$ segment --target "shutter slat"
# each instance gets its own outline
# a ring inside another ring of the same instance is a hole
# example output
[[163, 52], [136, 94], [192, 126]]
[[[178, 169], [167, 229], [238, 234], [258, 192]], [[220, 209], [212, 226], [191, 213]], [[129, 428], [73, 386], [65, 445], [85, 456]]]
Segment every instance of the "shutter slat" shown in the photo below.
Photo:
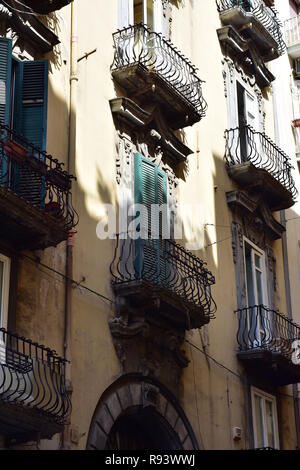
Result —
[[11, 84], [12, 62], [12, 40], [7, 38], [0, 37], [0, 121], [6, 125], [10, 124], [9, 123], [10, 117], [10, 92]]
[[[23, 135], [32, 145], [46, 151], [47, 114], [48, 94], [48, 61], [26, 61], [18, 64], [18, 74], [16, 82], [20, 88], [16, 91], [17, 102], [15, 108], [16, 124], [15, 124], [17, 131]], [[39, 174], [24, 166], [20, 166], [17, 172], [17, 186], [16, 190], [18, 194], [32, 204], [40, 207], [44, 205], [45, 191], [45, 182], [43, 177]]]

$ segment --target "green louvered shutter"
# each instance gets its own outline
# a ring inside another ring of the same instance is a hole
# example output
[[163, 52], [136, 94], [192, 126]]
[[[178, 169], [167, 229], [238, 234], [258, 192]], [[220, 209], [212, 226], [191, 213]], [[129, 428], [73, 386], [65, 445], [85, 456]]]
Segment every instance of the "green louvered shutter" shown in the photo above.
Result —
[[[18, 64], [16, 73], [15, 128], [18, 133], [22, 135], [34, 146], [44, 151], [46, 150], [47, 126], [48, 96], [48, 61], [25, 61]], [[17, 185], [16, 192], [30, 203], [40, 207], [44, 205], [45, 193], [45, 184], [44, 177], [30, 169], [28, 166], [24, 166], [18, 170], [18, 176], [16, 180]], [[38, 157], [38, 153], [34, 156]]]
[[35, 146], [44, 151], [46, 150], [47, 124], [48, 92], [48, 61], [28, 61], [21, 64], [21, 68], [23, 69], [22, 78], [22, 98], [20, 118], [21, 122], [19, 124], [22, 134]]
[[[10, 39], [0, 37], [0, 122], [5, 125], [9, 125], [10, 119], [10, 107], [11, 85], [12, 63], [12, 40]], [[7, 159], [3, 153], [1, 153], [0, 174], [0, 184], [5, 184], [6, 176], [8, 173]], [[2, 132], [4, 133], [3, 137], [5, 137], [5, 131]]]
[[11, 84], [12, 62], [12, 40], [10, 39], [0, 37], [0, 120], [3, 124], [8, 125], [10, 120], [10, 106]]
[[[151, 217], [151, 205], [156, 204], [167, 204], [167, 189], [166, 176], [154, 163], [137, 153], [135, 156], [135, 195], [134, 199], [136, 204], [143, 204], [147, 210], [148, 216], [148, 220], [141, 219], [141, 230], [148, 231], [149, 235], [154, 227], [158, 234], [162, 235], [163, 231], [161, 224], [157, 219], [153, 220], [153, 228]], [[166, 268], [162, 248], [163, 248], [161, 240], [137, 240], [136, 244], [135, 269], [139, 278], [143, 278], [155, 282], [161, 282], [162, 277], [166, 278]], [[155, 226], [158, 222], [159, 227]]]

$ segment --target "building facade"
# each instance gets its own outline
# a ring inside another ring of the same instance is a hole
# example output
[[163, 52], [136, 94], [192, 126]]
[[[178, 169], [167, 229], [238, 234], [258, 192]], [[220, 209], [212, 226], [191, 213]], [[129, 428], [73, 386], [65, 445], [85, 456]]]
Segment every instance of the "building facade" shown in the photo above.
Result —
[[297, 14], [295, 3], [254, 0], [112, 0], [66, 1], [6, 0], [0, 4], [0, 117], [1, 121], [0, 250], [1, 297], [0, 364], [0, 441], [3, 448], [130, 450], [300, 448], [299, 392], [300, 370], [299, 286], [300, 281], [297, 143], [297, 100], [290, 87], [298, 88], [294, 76], [297, 41], [290, 47], [285, 36], [295, 30], [284, 22]]

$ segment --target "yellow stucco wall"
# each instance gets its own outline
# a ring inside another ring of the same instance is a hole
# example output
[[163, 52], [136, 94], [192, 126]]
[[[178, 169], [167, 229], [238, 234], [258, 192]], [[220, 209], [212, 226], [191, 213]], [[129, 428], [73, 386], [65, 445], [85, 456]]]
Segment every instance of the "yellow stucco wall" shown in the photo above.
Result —
[[[180, 203], [201, 204], [203, 212], [199, 216], [184, 220], [184, 234], [187, 241], [203, 240], [202, 248], [195, 253], [207, 262], [217, 281], [212, 291], [218, 308], [216, 319], [203, 329], [187, 333], [185, 348], [190, 364], [183, 374], [181, 403], [191, 423], [201, 448], [208, 449], [236, 449], [249, 447], [247, 396], [242, 365], [236, 359], [237, 304], [235, 270], [232, 254], [231, 229], [232, 215], [226, 203], [226, 192], [234, 187], [227, 175], [223, 159], [224, 151], [224, 131], [227, 126], [227, 111], [222, 72], [222, 55], [216, 31], [221, 24], [214, 2], [195, 1], [184, 2], [174, 2], [172, 20], [172, 40], [199, 69], [199, 77], [204, 80], [203, 91], [208, 104], [207, 116], [199, 123], [185, 129], [186, 143], [195, 153], [188, 158], [189, 171], [185, 181], [180, 181]], [[96, 226], [103, 213], [103, 203], [117, 204], [117, 189], [115, 165], [117, 138], [109, 103], [116, 95], [110, 71], [113, 58], [112, 35], [118, 28], [117, 1], [90, 0], [88, 9], [85, 0], [76, 0], [78, 11], [78, 58], [97, 48], [95, 53], [78, 63], [78, 81], [76, 159], [72, 164], [77, 177], [73, 192], [73, 203], [81, 218], [75, 238], [73, 279], [111, 299], [109, 266], [113, 257], [114, 242], [97, 240]], [[103, 392], [120, 375], [120, 365], [114, 349], [107, 321], [114, 311], [111, 303], [80, 287], [73, 289], [72, 363], [73, 405], [71, 428], [78, 430], [80, 438], [78, 445], [73, 444], [74, 449], [84, 449], [93, 413]], [[64, 280], [25, 259], [20, 262], [17, 325], [22, 334], [55, 348], [61, 355], [63, 349], [64, 309]], [[70, 6], [57, 13], [61, 43], [50, 76], [47, 150], [61, 160], [67, 163], [68, 151], [69, 86]], [[286, 449], [295, 447], [293, 407], [289, 398], [281, 397], [280, 405], [285, 428], [283, 444]], [[281, 244], [280, 240], [274, 243], [274, 252], [277, 262], [277, 284], [276, 303], [281, 311], [286, 312]], [[43, 262], [64, 273], [65, 243], [38, 254]], [[265, 102], [267, 134], [274, 138], [272, 100], [269, 94]], [[243, 428], [243, 439], [236, 444], [231, 437], [234, 425]], [[293, 246], [298, 235], [296, 231], [289, 234]], [[205, 353], [213, 357], [232, 372], [213, 362]], [[204, 224], [218, 224], [205, 229]], [[44, 447], [54, 446], [49, 443], [42, 443]], [[283, 393], [292, 394], [289, 387]], [[292, 281], [293, 290], [298, 290]]]

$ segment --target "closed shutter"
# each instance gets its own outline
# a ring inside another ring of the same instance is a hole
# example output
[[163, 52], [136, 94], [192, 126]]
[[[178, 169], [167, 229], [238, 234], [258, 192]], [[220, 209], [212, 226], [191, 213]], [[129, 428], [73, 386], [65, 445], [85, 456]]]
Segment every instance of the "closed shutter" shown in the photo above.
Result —
[[[47, 126], [48, 94], [48, 61], [27, 61], [18, 63], [16, 75], [15, 127], [16, 131], [27, 139], [33, 146], [45, 152], [46, 148]], [[40, 172], [36, 172], [26, 165], [19, 168], [16, 180], [16, 192], [30, 203], [40, 207], [44, 205], [45, 193], [45, 181]], [[32, 156], [40, 159], [38, 152]]]
[[[0, 123], [5, 125], [9, 125], [10, 119], [10, 107], [11, 85], [12, 61], [12, 40], [10, 39], [0, 37]], [[6, 157], [3, 152], [3, 149], [1, 149], [0, 162], [0, 183], [1, 185], [6, 183], [8, 172], [8, 162]], [[5, 132], [3, 131], [2, 137], [5, 137]]]
[[8, 125], [10, 120], [10, 102], [11, 88], [12, 54], [12, 40], [10, 39], [0, 37], [0, 120], [2, 124]]
[[26, 139], [34, 145], [44, 151], [46, 150], [47, 122], [48, 92], [48, 61], [30, 61], [21, 63], [22, 85], [22, 100], [20, 118], [21, 122], [19, 124], [22, 133]]
[[138, 277], [155, 282], [161, 283], [161, 277], [166, 277], [166, 268], [164, 258], [164, 246], [165, 242], [158, 239], [150, 239], [151, 231], [155, 233], [157, 237], [163, 235], [163, 227], [161, 218], [155, 217], [152, 221], [151, 212], [151, 205], [167, 204], [167, 190], [166, 175], [153, 163], [139, 154], [135, 154], [135, 203], [144, 205], [147, 213], [149, 217], [144, 217], [144, 212], [142, 213], [140, 230], [143, 238], [143, 233], [148, 232], [149, 240], [138, 239], [136, 243], [136, 260], [135, 264]]

